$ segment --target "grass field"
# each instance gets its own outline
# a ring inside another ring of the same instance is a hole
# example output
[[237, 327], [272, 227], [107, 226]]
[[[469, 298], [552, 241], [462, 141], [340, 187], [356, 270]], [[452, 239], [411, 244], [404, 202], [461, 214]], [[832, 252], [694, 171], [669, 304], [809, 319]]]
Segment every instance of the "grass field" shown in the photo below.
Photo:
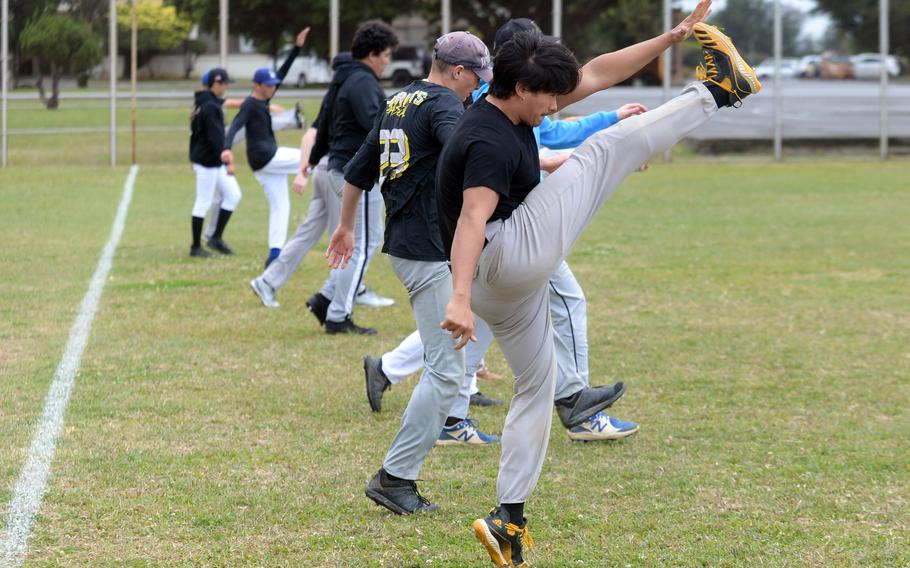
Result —
[[[910, 566], [910, 186], [910, 162], [727, 163], [688, 161], [633, 175], [600, 214], [569, 259], [588, 296], [593, 383], [626, 380], [630, 390], [612, 412], [642, 424], [641, 432], [621, 443], [573, 444], [556, 421], [541, 482], [526, 509], [538, 547], [527, 555], [535, 566]], [[398, 300], [393, 308], [357, 311], [357, 322], [381, 329], [374, 337], [327, 337], [303, 305], [327, 274], [317, 250], [280, 293], [281, 309], [265, 311], [247, 288], [265, 254], [267, 204], [246, 167], [238, 175], [245, 196], [225, 236], [239, 254], [201, 262], [187, 257], [193, 176], [185, 161], [186, 139], [172, 131], [142, 135], [149, 161], [141, 166], [129, 215], [67, 413], [41, 515], [30, 541], [26, 566], [486, 566], [489, 560], [468, 529], [471, 521], [494, 505], [498, 448], [434, 449], [421, 472], [421, 490], [443, 508], [433, 516], [402, 519], [374, 506], [362, 493], [395, 432], [413, 383], [387, 393], [381, 414], [370, 414], [363, 392], [362, 355], [392, 349], [414, 327], [403, 289], [380, 256], [367, 279], [375, 289]], [[78, 307], [109, 231], [128, 170], [104, 168], [106, 137], [56, 145], [50, 136], [34, 136], [0, 175], [0, 267], [0, 503], [7, 504]], [[501, 432], [504, 408], [476, 410], [483, 429]], [[488, 395], [509, 397], [510, 383], [482, 383]], [[497, 372], [507, 368], [495, 347], [488, 361]], [[306, 198], [293, 198], [294, 220], [306, 210]], [[280, 133], [284, 144], [295, 144], [300, 131]], [[66, 167], [45, 158], [58, 150]], [[89, 165], [75, 165], [82, 150]]]

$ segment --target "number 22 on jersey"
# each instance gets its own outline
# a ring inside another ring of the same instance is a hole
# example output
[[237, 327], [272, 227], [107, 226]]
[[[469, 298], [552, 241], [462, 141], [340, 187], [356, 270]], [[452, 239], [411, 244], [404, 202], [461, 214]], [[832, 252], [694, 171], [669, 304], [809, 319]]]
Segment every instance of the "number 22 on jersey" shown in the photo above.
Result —
[[384, 129], [379, 130], [380, 156], [380, 172], [379, 181], [380, 187], [386, 179], [395, 179], [401, 176], [408, 167], [410, 158], [410, 151], [407, 136], [402, 128]]

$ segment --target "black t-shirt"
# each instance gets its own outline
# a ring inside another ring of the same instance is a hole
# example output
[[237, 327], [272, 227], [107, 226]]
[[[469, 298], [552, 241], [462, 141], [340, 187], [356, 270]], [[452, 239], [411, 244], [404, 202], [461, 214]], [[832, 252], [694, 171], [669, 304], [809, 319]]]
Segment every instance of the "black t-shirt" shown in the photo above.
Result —
[[446, 257], [438, 228], [435, 189], [436, 164], [443, 146], [450, 137], [459, 118], [463, 113], [463, 106], [455, 92], [448, 88], [424, 81], [417, 81], [387, 100], [374, 125], [364, 142], [345, 170], [345, 180], [361, 189], [370, 190], [378, 177], [386, 208], [386, 225], [383, 252], [400, 258], [425, 261], [445, 261]]
[[195, 92], [195, 104], [191, 121], [190, 162], [209, 168], [222, 166], [220, 155], [224, 144], [225, 133], [224, 128], [224, 115], [222, 107], [224, 101], [208, 90]]
[[501, 111], [482, 97], [465, 112], [450, 140], [443, 150], [437, 167], [436, 186], [439, 225], [447, 259], [450, 259], [453, 238], [462, 207], [464, 190], [480, 186], [488, 187], [499, 194], [499, 203], [488, 221], [507, 219], [540, 181], [539, 153], [532, 127], [524, 124], [515, 124]]

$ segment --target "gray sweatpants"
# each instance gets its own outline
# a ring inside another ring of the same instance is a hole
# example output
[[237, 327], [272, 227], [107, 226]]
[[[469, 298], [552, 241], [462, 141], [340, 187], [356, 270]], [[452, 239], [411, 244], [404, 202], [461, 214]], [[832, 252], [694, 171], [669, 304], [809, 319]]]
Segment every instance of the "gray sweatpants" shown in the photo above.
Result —
[[586, 300], [582, 289], [567, 263], [562, 261], [547, 283], [549, 298], [551, 319], [554, 330], [554, 337], [557, 365], [557, 375], [555, 391], [555, 399], [561, 399], [572, 395], [589, 386], [587, 323]]
[[287, 241], [278, 258], [269, 265], [262, 275], [266, 283], [274, 289], [280, 289], [296, 270], [303, 259], [327, 230], [330, 236], [338, 226], [341, 205], [333, 188], [326, 165], [327, 157], [318, 164], [313, 173], [312, 196], [306, 217], [300, 224], [291, 238]]
[[472, 309], [489, 324], [513, 372], [515, 392], [504, 425], [497, 493], [499, 503], [518, 503], [526, 501], [536, 485], [544, 462], [552, 418], [552, 407], [555, 390], [556, 361], [547, 282], [606, 200], [626, 177], [654, 155], [665, 151], [692, 130], [707, 121], [717, 110], [713, 97], [702, 83], [693, 83], [675, 98], [651, 111], [625, 120], [592, 136], [554, 173], [541, 182], [507, 220], [488, 223], [485, 231], [489, 243], [482, 252], [472, 285]]
[[446, 306], [452, 295], [452, 282], [451, 271], [445, 262], [416, 261], [389, 256], [393, 270], [407, 290], [423, 346], [425, 368], [402, 417], [400, 427], [384, 459], [383, 467], [390, 475], [410, 480], [416, 480], [423, 462], [439, 436], [446, 419], [464, 381], [465, 365], [464, 350], [454, 350], [455, 343], [450, 333], [440, 328], [440, 322], [444, 319]]
[[[370, 262], [382, 239], [383, 231], [383, 198], [377, 186], [370, 191], [365, 191], [359, 202], [355, 230], [355, 245], [353, 253], [345, 268], [332, 270], [320, 293], [331, 300], [326, 317], [327, 321], [341, 322], [352, 314], [355, 296], [364, 278]], [[344, 179], [342, 172], [330, 169], [329, 174], [332, 188], [341, 204]]]

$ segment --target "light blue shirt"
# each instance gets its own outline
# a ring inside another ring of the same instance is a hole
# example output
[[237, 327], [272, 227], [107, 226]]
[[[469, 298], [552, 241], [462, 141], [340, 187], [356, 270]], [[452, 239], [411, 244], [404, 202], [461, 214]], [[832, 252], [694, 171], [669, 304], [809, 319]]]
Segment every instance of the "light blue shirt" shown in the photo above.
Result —
[[[590, 114], [575, 121], [552, 120], [545, 116], [541, 124], [533, 129], [538, 145], [555, 150], [577, 147], [590, 136], [599, 131], [616, 124], [619, 120], [616, 111], [607, 112], [601, 111]], [[480, 87], [472, 93], [472, 100], [476, 102], [479, 98], [489, 90], [489, 84], [481, 81]]]

